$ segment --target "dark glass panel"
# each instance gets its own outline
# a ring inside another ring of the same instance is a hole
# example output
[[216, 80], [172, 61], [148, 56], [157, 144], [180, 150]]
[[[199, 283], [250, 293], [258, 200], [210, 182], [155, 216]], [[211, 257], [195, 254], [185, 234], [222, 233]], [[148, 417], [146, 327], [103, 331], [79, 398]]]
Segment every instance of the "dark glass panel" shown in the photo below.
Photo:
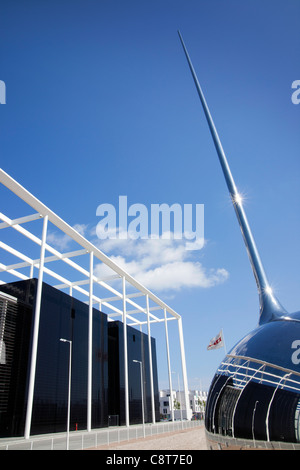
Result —
[[[144, 415], [145, 422], [152, 422], [151, 388], [150, 375], [149, 357], [148, 336], [133, 328], [127, 326], [128, 375], [129, 407], [129, 418], [130, 424], [142, 423], [142, 405], [141, 382], [140, 367], [139, 363], [134, 363], [133, 360], [142, 361], [143, 367], [142, 371], [143, 375]], [[119, 425], [126, 425], [125, 412], [125, 384], [124, 361], [124, 331], [122, 322], [110, 322], [108, 325], [110, 344], [109, 351], [113, 351], [118, 355], [118, 359], [110, 354], [109, 357], [109, 406], [110, 414], [115, 414], [119, 415]], [[159, 421], [159, 398], [156, 359], [156, 354], [155, 339], [151, 338], [154, 395], [155, 399], [155, 412], [156, 420]], [[114, 384], [119, 384], [119, 389], [114, 389]], [[116, 401], [113, 405], [112, 396]], [[118, 397], [120, 404], [116, 404]]]
[[[120, 412], [120, 385], [119, 362], [119, 330], [115, 322], [109, 322], [108, 325], [108, 392], [108, 412], [109, 416], [113, 417], [117, 417], [117, 422], [119, 422]], [[116, 421], [111, 417], [112, 422]]]
[[217, 428], [215, 424], [215, 410], [217, 401], [219, 397], [220, 392], [222, 388], [225, 384], [229, 377], [222, 375], [215, 374], [209, 391], [208, 398], [206, 405], [205, 422], [205, 426], [208, 432], [216, 432]]
[[215, 414], [215, 422], [218, 435], [219, 434], [230, 436], [234, 435], [233, 434], [233, 415], [235, 408], [235, 406], [241, 392], [242, 391], [232, 386], [232, 380], [229, 380], [224, 388], [220, 394], [220, 397], [217, 404]]
[[93, 359], [92, 382], [92, 428], [104, 427], [108, 426], [108, 338], [107, 317], [101, 312], [94, 309], [93, 312], [93, 351], [92, 355]]
[[[20, 301], [16, 303], [6, 300], [0, 298], [0, 323], [3, 336], [2, 340], [5, 346], [5, 358], [2, 354], [2, 360], [0, 366], [0, 437], [20, 436], [24, 434], [26, 395], [29, 350], [30, 348], [32, 313], [32, 307]], [[5, 289], [6, 286], [0, 285], [0, 291], [10, 291], [10, 289]]]
[[[70, 429], [86, 429], [87, 425], [88, 315], [90, 310], [87, 305], [48, 285], [43, 282], [38, 346], [31, 433], [36, 434], [61, 431], [66, 430], [67, 418], [69, 356], [69, 343], [61, 343], [59, 338], [72, 339], [72, 369], [71, 402], [71, 418]], [[15, 322], [18, 335], [16, 346], [19, 350], [14, 354], [16, 365], [20, 357], [18, 366], [14, 365], [12, 373], [12, 381], [15, 385], [14, 390], [10, 384], [11, 401], [15, 405], [10, 407], [9, 415], [7, 421], [12, 422], [10, 431], [4, 424], [4, 435], [24, 435], [24, 418], [26, 410], [26, 385], [28, 381], [32, 324], [31, 317], [32, 307], [26, 307], [30, 314], [21, 315], [25, 308], [23, 302], [18, 301], [18, 318]], [[107, 408], [108, 396], [108, 384], [107, 371], [108, 365], [107, 316], [93, 308], [93, 336], [92, 427], [108, 426]], [[27, 301], [34, 307], [37, 279], [0, 286], [1, 290]]]
[[[36, 372], [33, 407], [31, 434], [66, 431], [67, 422], [69, 355], [69, 343], [60, 343], [60, 337], [72, 341], [72, 369], [70, 429], [86, 429], [87, 425], [88, 331], [89, 306], [48, 285], [43, 282]], [[10, 321], [5, 326], [4, 341], [9, 343], [8, 336], [14, 339], [9, 372], [7, 376], [7, 364], [1, 364], [3, 375], [9, 378], [3, 386], [4, 393], [0, 399], [0, 433], [3, 437], [24, 435], [26, 404], [33, 324], [32, 318], [35, 307], [37, 280], [33, 279], [0, 286], [0, 290], [18, 298], [17, 312], [6, 314]], [[118, 417], [119, 424], [125, 424], [124, 340], [123, 333], [123, 324], [119, 322], [110, 322], [108, 327], [106, 315], [93, 308], [93, 320], [92, 415], [92, 428], [108, 426], [108, 414]], [[152, 414], [148, 336], [131, 327], [127, 328], [130, 423], [142, 423], [142, 413], [141, 386], [139, 365], [132, 360], [141, 360], [143, 364], [143, 382], [145, 422], [152, 422]], [[155, 340], [151, 337], [154, 394], [156, 420], [159, 421], [159, 400]], [[114, 417], [111, 422], [117, 423]]]
[[278, 388], [273, 398], [269, 416], [269, 428], [270, 440], [292, 442], [297, 442], [295, 432], [295, 415], [297, 406], [300, 398], [299, 394]]
[[250, 381], [243, 390], [240, 396], [237, 406], [234, 419], [234, 433], [235, 437], [251, 439], [266, 440], [267, 437], [266, 432], [266, 418], [268, 407], [274, 391], [274, 388], [256, 382]]

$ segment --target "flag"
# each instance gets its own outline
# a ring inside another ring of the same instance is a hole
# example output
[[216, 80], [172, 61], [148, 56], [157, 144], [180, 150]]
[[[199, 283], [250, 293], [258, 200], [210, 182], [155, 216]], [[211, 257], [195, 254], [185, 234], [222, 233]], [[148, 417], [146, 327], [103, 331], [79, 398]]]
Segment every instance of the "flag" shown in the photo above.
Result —
[[216, 349], [223, 347], [224, 347], [224, 341], [223, 334], [223, 330], [221, 330], [218, 335], [211, 339], [209, 345], [207, 346], [207, 350]]

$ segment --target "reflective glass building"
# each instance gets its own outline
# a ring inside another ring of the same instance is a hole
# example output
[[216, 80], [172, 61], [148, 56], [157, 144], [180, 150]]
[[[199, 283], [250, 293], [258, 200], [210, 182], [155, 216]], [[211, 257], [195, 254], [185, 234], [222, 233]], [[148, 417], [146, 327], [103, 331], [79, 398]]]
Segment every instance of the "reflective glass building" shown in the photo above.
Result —
[[182, 37], [179, 31], [180, 39], [209, 128], [241, 231], [256, 283], [259, 299], [259, 322], [257, 327], [238, 342], [224, 359], [217, 370], [211, 385], [206, 406], [205, 423], [208, 439], [221, 445], [221, 442], [241, 448], [241, 443], [237, 444], [236, 440], [247, 439], [247, 446], [256, 446], [257, 439], [266, 446], [273, 442], [282, 442], [291, 444], [293, 448], [294, 444], [300, 442], [300, 358], [300, 312], [288, 313], [280, 303], [274, 294], [265, 272], [243, 205], [243, 199], [236, 186], [218, 133], [198, 79]]
[[205, 425], [208, 439], [211, 443], [218, 440], [218, 437], [224, 437], [227, 445], [233, 445], [231, 438], [258, 441], [296, 443], [300, 442], [300, 389], [299, 374], [268, 363], [251, 358], [234, 356], [230, 354], [224, 360], [220, 366], [212, 382], [208, 396], [205, 418]]
[[[31, 426], [31, 434], [65, 431], [67, 415], [68, 387], [69, 344], [62, 343], [59, 338], [65, 338], [72, 341], [72, 373], [70, 430], [87, 429], [88, 371], [88, 336], [89, 306], [43, 282], [40, 316], [36, 371]], [[17, 436], [24, 436], [25, 417], [27, 404], [33, 329], [38, 280], [32, 279], [0, 285], [0, 437]], [[124, 361], [123, 324], [119, 322], [108, 322], [107, 315], [93, 308], [92, 351], [92, 407], [91, 420], [92, 428], [108, 427], [110, 414], [116, 416], [118, 424], [124, 424]], [[133, 363], [131, 359], [143, 360], [145, 409], [145, 421], [150, 417], [149, 391], [150, 383], [148, 349], [144, 347], [148, 342], [148, 336], [131, 327], [127, 327], [130, 418], [131, 423], [142, 422], [141, 388], [139, 364]], [[158, 411], [159, 404], [158, 397], [155, 340], [151, 337], [152, 351], [153, 382], [155, 393], [155, 406]]]
[[[158, 323], [165, 332], [169, 385], [171, 389], [170, 351], [168, 327], [171, 320], [177, 325], [183, 384], [185, 409], [189, 410], [187, 376], [182, 319], [178, 313], [115, 262], [0, 168], [0, 189], [3, 200], [11, 201], [10, 211], [17, 204], [11, 215], [0, 213], [0, 249], [1, 261], [0, 298], [0, 435], [23, 435], [26, 440], [34, 433], [58, 431], [66, 424], [68, 367], [70, 342], [72, 337], [72, 381], [71, 428], [86, 429], [89, 433], [93, 428], [119, 423], [142, 422], [141, 389], [143, 393], [145, 421], [156, 422], [158, 415], [158, 398], [155, 341], [150, 340], [152, 323]], [[47, 236], [53, 232], [66, 238], [69, 251], [59, 250], [54, 240]], [[137, 381], [139, 365], [139, 358], [143, 358], [143, 386]], [[113, 322], [118, 319], [122, 322], [112, 330]], [[144, 327], [147, 335], [140, 333]], [[68, 343], [59, 342], [63, 337]]]
[[[143, 384], [144, 418], [146, 423], [152, 421], [151, 385], [149, 353], [148, 342], [148, 336], [133, 328], [127, 326], [128, 375], [129, 391], [129, 416], [130, 424], [137, 424], [142, 422], [142, 403], [141, 380], [141, 372]], [[109, 370], [108, 378], [109, 390], [109, 416], [119, 416], [119, 425], [126, 425], [125, 413], [124, 350], [124, 327], [122, 322], [108, 322], [108, 336]], [[160, 421], [159, 406], [159, 398], [156, 357], [156, 352], [155, 339], [151, 338], [152, 363], [154, 396], [155, 420]], [[140, 364], [132, 361], [142, 361], [142, 373], [140, 370]]]

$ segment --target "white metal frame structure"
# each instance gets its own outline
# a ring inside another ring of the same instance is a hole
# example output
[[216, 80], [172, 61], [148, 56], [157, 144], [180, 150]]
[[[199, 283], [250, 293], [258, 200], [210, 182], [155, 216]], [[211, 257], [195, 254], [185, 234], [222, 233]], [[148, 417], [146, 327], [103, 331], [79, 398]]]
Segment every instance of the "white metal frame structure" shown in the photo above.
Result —
[[[39, 321], [43, 279], [46, 274], [60, 284], [51, 284], [58, 289], [69, 289], [69, 294], [73, 295], [74, 291], [88, 298], [89, 310], [88, 393], [87, 416], [87, 430], [91, 432], [91, 405], [92, 361], [92, 311], [95, 304], [108, 315], [108, 320], [118, 317], [124, 323], [124, 357], [125, 379], [125, 404], [126, 426], [129, 426], [128, 362], [127, 355], [127, 326], [141, 327], [147, 325], [148, 342], [150, 362], [150, 373], [152, 416], [153, 424], [155, 420], [153, 382], [153, 376], [151, 360], [151, 323], [163, 322], [165, 326], [167, 358], [170, 390], [172, 390], [168, 329], [168, 321], [177, 320], [180, 346], [182, 373], [186, 409], [189, 410], [188, 395], [188, 387], [185, 355], [181, 316], [155, 295], [126, 272], [111, 259], [53, 212], [5, 172], [0, 167], [0, 182], [20, 199], [34, 210], [33, 214], [12, 219], [0, 211], [0, 229], [11, 228], [35, 244], [39, 249], [39, 257], [35, 259], [24, 253], [23, 246], [14, 247], [0, 240], [0, 248], [19, 260], [12, 264], [5, 264], [0, 260], [0, 272], [6, 272], [19, 279], [28, 279], [33, 277], [34, 268], [38, 268], [38, 281], [36, 301], [33, 340], [25, 430], [25, 438], [29, 439], [30, 434], [39, 330]], [[47, 242], [47, 232], [50, 223], [78, 244], [81, 249], [71, 252], [61, 253]], [[99, 278], [94, 274], [95, 260], [102, 263], [110, 268], [113, 274], [104, 278]], [[67, 277], [58, 270], [50, 269], [48, 264], [56, 265], [55, 261], [67, 269], [72, 268], [80, 275], [80, 279]], [[43, 219], [43, 224], [41, 238], [25, 228], [24, 224]], [[117, 279], [121, 280], [122, 289], [118, 290], [109, 283]], [[99, 287], [110, 295], [98, 295], [95, 290]], [[84, 258], [86, 264], [86, 256], [89, 257], [88, 268], [78, 261]], [[122, 306], [115, 306], [119, 301]], [[4, 200], [1, 205], [5, 207]], [[1, 285], [5, 282], [0, 280]], [[76, 262], [72, 259], [76, 257]]]

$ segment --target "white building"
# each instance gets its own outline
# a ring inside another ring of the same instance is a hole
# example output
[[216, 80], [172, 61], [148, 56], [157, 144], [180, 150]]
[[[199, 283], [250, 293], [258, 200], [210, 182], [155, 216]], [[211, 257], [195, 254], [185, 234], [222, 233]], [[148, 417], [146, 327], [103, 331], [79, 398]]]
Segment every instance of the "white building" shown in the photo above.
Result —
[[[184, 397], [184, 391], [172, 391], [173, 401], [171, 398], [170, 390], [160, 390], [160, 411], [161, 419], [173, 420], [188, 419], [192, 419], [193, 417], [197, 419], [204, 419], [205, 408], [207, 397], [207, 392], [195, 390], [189, 391], [189, 408], [187, 412]], [[173, 419], [172, 413], [175, 417]], [[171, 409], [173, 404], [173, 410]]]
[[198, 419], [203, 419], [204, 417], [205, 409], [207, 398], [207, 392], [203, 391], [193, 390], [194, 391], [189, 391], [189, 395], [190, 405], [192, 409], [193, 413], [193, 416]]
[[172, 402], [173, 404], [173, 409], [176, 398], [176, 391], [172, 391], [172, 396], [173, 400], [171, 400], [171, 397], [170, 390], [161, 390], [159, 393], [160, 410], [160, 414], [162, 418], [163, 419], [172, 420]]

